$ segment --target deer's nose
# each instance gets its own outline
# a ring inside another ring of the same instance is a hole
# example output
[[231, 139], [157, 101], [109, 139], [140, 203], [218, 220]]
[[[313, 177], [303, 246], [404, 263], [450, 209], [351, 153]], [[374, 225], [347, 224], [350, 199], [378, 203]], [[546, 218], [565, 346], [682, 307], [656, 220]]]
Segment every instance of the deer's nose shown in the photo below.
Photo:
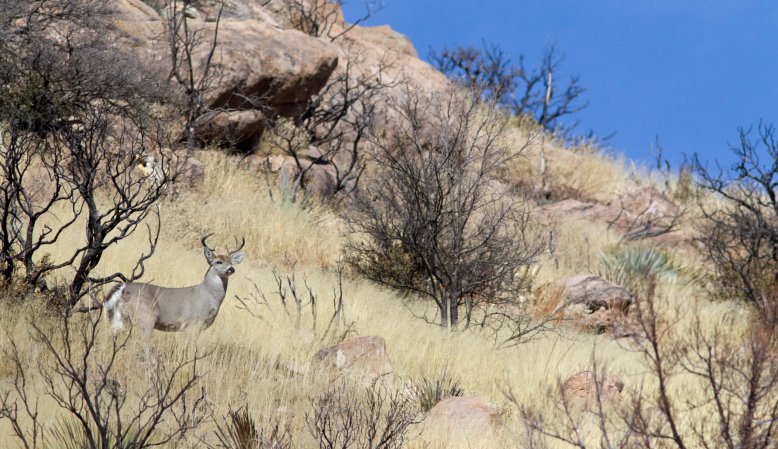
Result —
[[227, 274], [233, 274], [235, 272], [235, 268], [233, 267], [229, 267], [226, 271]]

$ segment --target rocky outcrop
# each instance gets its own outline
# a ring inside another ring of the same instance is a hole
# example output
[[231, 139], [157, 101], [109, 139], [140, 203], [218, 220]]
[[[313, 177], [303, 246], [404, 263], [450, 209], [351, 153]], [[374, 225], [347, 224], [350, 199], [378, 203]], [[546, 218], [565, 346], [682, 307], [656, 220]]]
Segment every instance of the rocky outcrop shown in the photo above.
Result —
[[323, 349], [315, 354], [313, 360], [326, 374], [337, 377], [343, 374], [375, 379], [391, 375], [393, 370], [386, 351], [386, 342], [382, 337], [374, 336], [359, 336], [346, 339], [332, 346]]
[[[220, 25], [219, 63], [222, 67], [218, 86], [207, 95], [208, 106], [212, 108], [227, 107], [231, 109], [252, 109], [257, 106], [246, 100], [257, 98], [283, 115], [296, 110], [305, 101], [322, 88], [337, 65], [338, 57], [335, 47], [319, 39], [315, 39], [295, 30], [281, 30], [255, 20], [224, 20]], [[206, 30], [212, 25], [205, 23]]]
[[681, 208], [652, 186], [645, 186], [624, 194], [606, 204], [568, 199], [542, 206], [536, 209], [541, 220], [553, 222], [571, 218], [584, 219], [604, 223], [631, 240], [650, 238], [671, 244], [679, 242], [684, 238], [673, 231], [682, 212]]
[[[270, 15], [262, 12], [261, 6], [231, 2], [219, 25], [219, 47], [213, 63], [218, 66], [216, 82], [205, 94], [206, 109], [226, 111], [201, 118], [198, 126], [204, 140], [224, 138], [232, 142], [255, 138], [264, 130], [264, 122], [268, 114], [293, 115], [313, 95], [323, 87], [338, 64], [338, 49], [324, 40], [313, 38], [295, 30], [281, 30]], [[122, 0], [117, 3], [116, 21], [117, 45], [130, 49], [159, 69], [161, 76], [166, 76], [169, 69], [167, 44], [164, 38], [164, 19], [153, 9], [139, 0]], [[212, 36], [215, 25], [206, 13], [195, 15], [190, 24], [201, 31], [202, 36]], [[209, 51], [208, 45], [202, 45], [195, 54], [195, 67], [201, 67]]]
[[584, 274], [556, 280], [541, 288], [537, 292], [541, 303], [549, 304], [559, 318], [570, 322], [588, 332], [601, 333], [622, 329], [627, 320], [627, 315], [633, 302], [633, 296], [629, 291], [598, 276], [591, 274]]
[[591, 371], [582, 371], [571, 376], [562, 384], [561, 388], [563, 397], [568, 401], [573, 404], [587, 408], [596, 407], [598, 402], [598, 391], [601, 402], [606, 403], [618, 403], [622, 398], [621, 393], [624, 387], [624, 383], [618, 376], [612, 375], [606, 375], [602, 373], [595, 373]]
[[477, 397], [466, 396], [444, 398], [429, 411], [423, 423], [423, 429], [419, 439], [425, 443], [434, 446], [442, 443], [450, 447], [490, 447], [502, 438], [504, 425], [497, 407]]
[[349, 39], [367, 45], [403, 56], [419, 59], [415, 48], [408, 38], [386, 25], [372, 27], [355, 27], [349, 31]]

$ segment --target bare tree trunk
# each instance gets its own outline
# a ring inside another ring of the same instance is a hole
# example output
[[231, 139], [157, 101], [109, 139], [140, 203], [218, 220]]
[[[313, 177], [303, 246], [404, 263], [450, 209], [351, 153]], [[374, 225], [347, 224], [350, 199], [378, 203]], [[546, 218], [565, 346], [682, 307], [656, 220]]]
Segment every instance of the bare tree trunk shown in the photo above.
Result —
[[453, 329], [457, 326], [458, 322], [458, 301], [455, 296], [455, 292], [451, 290], [448, 302], [449, 300], [449, 306], [450, 314], [449, 312], [450, 322], [450, 328]]

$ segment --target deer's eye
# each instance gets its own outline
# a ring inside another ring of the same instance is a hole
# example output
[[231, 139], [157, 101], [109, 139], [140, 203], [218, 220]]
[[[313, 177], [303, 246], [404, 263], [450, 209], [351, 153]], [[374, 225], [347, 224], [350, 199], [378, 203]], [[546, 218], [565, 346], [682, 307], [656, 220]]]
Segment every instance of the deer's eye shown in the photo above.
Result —
[[221, 265], [222, 263], [222, 261], [218, 260], [216, 260], [215, 263], [217, 265]]

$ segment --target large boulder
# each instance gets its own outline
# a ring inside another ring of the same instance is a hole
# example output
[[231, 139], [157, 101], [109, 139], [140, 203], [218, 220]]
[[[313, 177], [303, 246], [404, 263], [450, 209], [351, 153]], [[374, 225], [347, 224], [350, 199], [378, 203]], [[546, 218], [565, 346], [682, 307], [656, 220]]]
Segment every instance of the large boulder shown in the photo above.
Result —
[[[313, 38], [295, 30], [278, 29], [277, 23], [257, 5], [240, 5], [233, 1], [228, 6], [231, 13], [222, 16], [218, 36], [219, 46], [213, 61], [217, 81], [205, 94], [206, 109], [226, 111], [202, 119], [197, 125], [206, 140], [219, 138], [220, 131], [224, 131], [224, 137], [231, 141], [255, 138], [264, 128], [266, 114], [294, 115], [308, 99], [323, 87], [338, 63], [338, 51], [335, 46], [321, 39]], [[159, 68], [160, 76], [166, 76], [168, 69], [168, 45], [164, 35], [164, 17], [140, 0], [121, 0], [117, 3], [115, 24], [117, 32], [116, 45], [133, 51], [153, 66]], [[209, 19], [208, 13], [197, 13], [191, 21], [191, 26], [200, 30], [201, 36], [211, 36], [216, 24]], [[199, 69], [206, 60], [209, 50], [208, 45], [202, 45], [195, 51], [195, 67]]]
[[419, 437], [424, 443], [434, 447], [438, 444], [443, 444], [447, 447], [492, 447], [503, 438], [504, 425], [498, 408], [481, 398], [469, 396], [444, 398], [429, 411], [423, 423], [423, 428]]
[[322, 349], [315, 354], [313, 360], [328, 375], [338, 377], [343, 374], [374, 379], [390, 376], [394, 371], [387, 355], [385, 339], [378, 336], [358, 336], [349, 338], [329, 347]]
[[[248, 103], [245, 98], [261, 98], [264, 103], [284, 113], [296, 110], [309, 98], [323, 87], [338, 63], [337, 48], [322, 40], [313, 38], [295, 30], [281, 30], [255, 20], [224, 20], [219, 29], [220, 42], [219, 63], [222, 67], [218, 87], [208, 94], [206, 99], [208, 106], [214, 108], [225, 107], [243, 109], [254, 109], [256, 105]], [[213, 25], [205, 23], [206, 30]]]

